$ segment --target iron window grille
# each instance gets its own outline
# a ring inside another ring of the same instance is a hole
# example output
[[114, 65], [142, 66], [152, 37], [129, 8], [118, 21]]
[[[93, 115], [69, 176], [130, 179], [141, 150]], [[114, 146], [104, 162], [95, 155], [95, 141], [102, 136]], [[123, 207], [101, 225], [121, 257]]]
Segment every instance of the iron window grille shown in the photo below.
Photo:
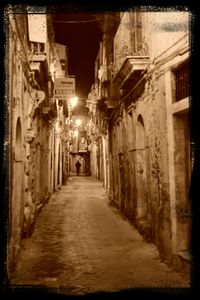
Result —
[[175, 70], [174, 74], [175, 72], [176, 91], [175, 96], [175, 101], [179, 101], [183, 99], [188, 97], [190, 94], [189, 74], [189, 64], [190, 63], [186, 62], [176, 70]]

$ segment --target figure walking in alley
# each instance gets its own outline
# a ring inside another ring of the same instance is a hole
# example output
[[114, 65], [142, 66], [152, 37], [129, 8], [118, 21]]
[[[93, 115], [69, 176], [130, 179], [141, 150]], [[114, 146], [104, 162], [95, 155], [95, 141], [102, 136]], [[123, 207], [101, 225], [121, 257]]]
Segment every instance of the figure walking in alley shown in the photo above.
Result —
[[76, 171], [78, 177], [80, 173], [80, 170], [81, 164], [78, 160], [75, 165], [76, 167]]

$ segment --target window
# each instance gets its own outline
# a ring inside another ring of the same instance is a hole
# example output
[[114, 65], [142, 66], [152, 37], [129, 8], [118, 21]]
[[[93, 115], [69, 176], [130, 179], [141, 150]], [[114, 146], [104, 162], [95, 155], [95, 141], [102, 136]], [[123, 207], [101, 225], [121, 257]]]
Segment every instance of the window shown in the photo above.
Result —
[[175, 76], [175, 91], [176, 89], [175, 96], [175, 101], [179, 101], [183, 99], [188, 97], [190, 93], [189, 78], [188, 79], [189, 67], [189, 63], [187, 62], [182, 65], [174, 72]]

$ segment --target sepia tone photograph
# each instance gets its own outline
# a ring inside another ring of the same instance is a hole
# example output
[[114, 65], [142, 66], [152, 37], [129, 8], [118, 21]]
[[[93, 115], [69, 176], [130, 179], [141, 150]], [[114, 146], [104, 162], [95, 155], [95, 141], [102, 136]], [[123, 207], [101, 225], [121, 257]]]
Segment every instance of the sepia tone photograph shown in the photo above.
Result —
[[191, 30], [192, 14], [186, 6], [179, 9], [169, 7], [162, 9], [158, 7], [132, 6], [119, 9], [104, 8], [98, 9], [69, 4], [42, 6], [10, 4], [4, 8], [5, 54], [5, 104], [4, 162], [6, 189], [4, 196], [5, 219], [4, 284], [10, 294], [27, 295], [44, 293], [48, 295], [81, 296], [118, 293], [142, 290], [189, 291], [192, 286], [192, 214], [190, 190], [195, 156], [195, 139], [191, 133], [190, 107], [191, 103]]

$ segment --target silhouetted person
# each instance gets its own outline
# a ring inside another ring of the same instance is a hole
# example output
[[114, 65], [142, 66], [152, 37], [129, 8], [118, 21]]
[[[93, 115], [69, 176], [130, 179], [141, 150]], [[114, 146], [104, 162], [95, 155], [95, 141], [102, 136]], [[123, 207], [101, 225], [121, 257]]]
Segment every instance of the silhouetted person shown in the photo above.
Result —
[[81, 165], [79, 161], [77, 161], [75, 165], [76, 167], [77, 176], [79, 176], [80, 170]]

